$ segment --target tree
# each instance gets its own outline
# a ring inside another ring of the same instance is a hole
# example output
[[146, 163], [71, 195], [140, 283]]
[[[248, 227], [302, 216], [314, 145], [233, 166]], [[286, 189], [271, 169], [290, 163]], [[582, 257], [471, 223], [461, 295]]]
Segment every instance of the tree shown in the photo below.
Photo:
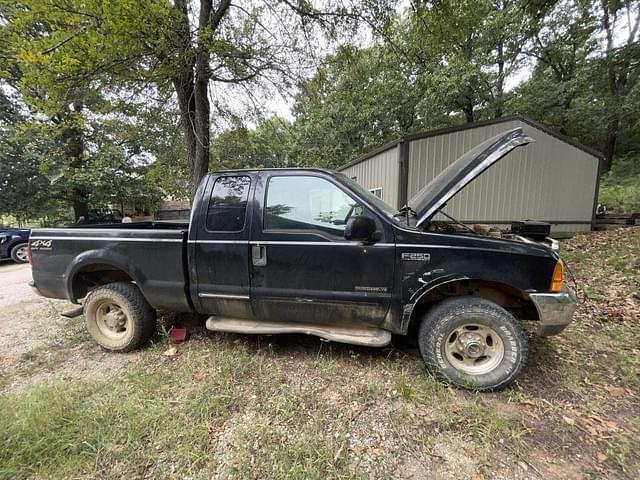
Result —
[[604, 146], [604, 159], [603, 170], [607, 173], [611, 168], [619, 134], [621, 120], [637, 118], [637, 112], [627, 108], [625, 104], [627, 99], [638, 84], [640, 77], [640, 45], [639, 41], [640, 30], [640, 1], [601, 0], [599, 11], [599, 20], [605, 35], [606, 41], [602, 60], [606, 68], [609, 97], [607, 103], [607, 109], [609, 113], [607, 121], [606, 140]]
[[409, 32], [403, 49], [412, 57], [420, 68], [420, 75], [424, 78], [422, 82], [429, 90], [432, 98], [446, 110], [462, 113], [467, 123], [480, 119], [481, 112], [485, 111], [484, 116], [499, 117], [504, 114], [504, 94], [506, 78], [518, 68], [521, 58], [521, 50], [529, 30], [528, 17], [525, 13], [526, 2], [515, 0], [468, 0], [458, 1], [441, 0], [434, 2], [412, 2], [412, 11], [409, 17]]
[[258, 124], [255, 129], [251, 129], [242, 124], [215, 137], [212, 143], [213, 152], [211, 162], [217, 168], [233, 169], [238, 168], [272, 168], [292, 166], [298, 165], [295, 158], [291, 158], [291, 151], [292, 137], [291, 126], [287, 120], [277, 117], [271, 117]]
[[588, 88], [589, 80], [586, 74], [589, 56], [595, 52], [596, 44], [592, 38], [596, 25], [588, 5], [572, 1], [565, 1], [557, 3], [535, 20], [536, 25], [529, 42], [525, 49], [525, 54], [536, 62], [530, 79], [518, 89], [511, 108], [541, 121], [563, 134], [575, 136], [575, 102]]
[[634, 128], [638, 103], [638, 79], [640, 75], [640, 52], [637, 40], [640, 17], [639, 2], [597, 2], [563, 1], [556, 3], [538, 19], [538, 29], [526, 50], [527, 55], [536, 61], [532, 76], [510, 97], [509, 108], [537, 119], [557, 130], [599, 150], [604, 153], [603, 172], [609, 171], [615, 154], [626, 152], [616, 147], [620, 133], [624, 131], [624, 149], [633, 148]]
[[197, 13], [193, 4], [183, 0], [152, 0], [141, 2], [134, 0], [119, 0], [106, 3], [99, 0], [68, 0], [64, 3], [52, 0], [24, 0], [20, 5], [7, 4], [4, 8], [12, 33], [10, 54], [25, 71], [19, 86], [23, 92], [46, 91], [46, 95], [33, 97], [42, 111], [50, 102], [57, 109], [64, 101], [70, 86], [87, 82], [102, 92], [113, 92], [117, 87], [145, 86], [160, 91], [173, 90], [179, 108], [189, 174], [189, 185], [192, 195], [209, 165], [211, 114], [216, 118], [233, 108], [233, 96], [243, 92], [249, 101], [256, 101], [256, 91], [273, 88], [286, 89], [313, 64], [317, 28], [322, 27], [332, 36], [340, 29], [356, 25], [361, 13], [353, 6], [340, 0], [324, 1], [322, 10], [305, 1], [268, 0], [259, 4], [246, 0], [233, 3], [229, 0], [198, 0]]
[[[150, 154], [145, 148], [144, 138], [138, 125], [132, 119], [112, 110], [107, 118], [94, 112], [91, 122], [78, 115], [77, 128], [71, 133], [71, 120], [36, 118], [23, 106], [8, 98], [4, 90], [0, 90], [0, 100], [4, 108], [0, 123], [0, 213], [15, 215], [22, 224], [28, 219], [61, 220], [69, 206], [74, 206], [74, 219], [88, 215], [89, 204], [100, 207], [115, 203], [149, 209], [158, 204], [163, 192], [147, 179]], [[80, 188], [82, 192], [82, 209], [78, 208]], [[78, 138], [81, 146], [78, 151], [73, 151], [70, 146], [78, 146]]]
[[0, 88], [0, 102], [2, 106], [0, 113], [0, 215], [14, 215], [21, 224], [29, 219], [54, 214], [60, 206], [52, 201], [48, 193], [49, 182], [40, 172], [40, 158], [28, 149], [28, 139], [36, 132], [23, 123], [23, 116], [19, 113], [20, 107], [6, 95], [5, 91]]
[[294, 143], [292, 155], [297, 164], [334, 168], [351, 160], [359, 154], [405, 134], [413, 132], [442, 119], [442, 115], [428, 103], [421, 105], [421, 88], [412, 78], [411, 66], [391, 48], [385, 45], [377, 45], [364, 49], [347, 45], [339, 48], [335, 54], [326, 58], [313, 77], [300, 83], [293, 109], [295, 120], [293, 127]]

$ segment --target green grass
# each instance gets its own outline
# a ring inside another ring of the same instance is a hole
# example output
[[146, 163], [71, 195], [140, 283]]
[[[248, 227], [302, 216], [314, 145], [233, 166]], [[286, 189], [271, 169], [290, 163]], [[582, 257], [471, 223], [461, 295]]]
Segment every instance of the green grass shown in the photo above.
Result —
[[323, 375], [331, 375], [335, 373], [337, 369], [337, 363], [335, 359], [331, 356], [327, 354], [320, 354], [317, 358], [314, 365], [317, 372]]
[[638, 273], [640, 268], [640, 232], [632, 232], [629, 236], [629, 241], [626, 245], [615, 247], [611, 247], [603, 251], [602, 255], [607, 263], [615, 270], [624, 274], [627, 278], [631, 279], [639, 277]]
[[598, 199], [599, 203], [606, 205], [609, 210], [613, 212], [628, 213], [640, 212], [640, 159], [637, 155], [638, 154], [615, 158], [611, 171], [602, 177]]
[[626, 471], [630, 459], [635, 451], [636, 456], [640, 450], [640, 442], [622, 434], [619, 434], [614, 436], [614, 437], [608, 444], [605, 452], [608, 458], [614, 462], [624, 471]]
[[587, 299], [593, 300], [597, 302], [601, 301], [605, 298], [599, 290], [593, 287], [588, 286], [583, 288], [583, 291]]
[[561, 250], [560, 254], [562, 258], [570, 267], [574, 265], [584, 263], [587, 258], [586, 254], [582, 250], [577, 250], [565, 251]]
[[[172, 471], [178, 477], [209, 478], [216, 473], [227, 472], [238, 478], [340, 478], [363, 477], [349, 462], [343, 437], [350, 425], [347, 419], [339, 419], [322, 404], [315, 405], [312, 419], [304, 399], [289, 383], [290, 379], [275, 365], [282, 359], [271, 359], [267, 351], [250, 351], [242, 341], [230, 342], [208, 338], [206, 343], [191, 351], [187, 350], [175, 361], [164, 359], [161, 345], [152, 346], [144, 353], [145, 361], [130, 369], [127, 375], [108, 381], [76, 381], [37, 386], [0, 395], [0, 479], [85, 477], [106, 479], [144, 477], [163, 478]], [[223, 457], [219, 450], [218, 439], [221, 432], [230, 439]], [[329, 432], [342, 432], [341, 442]]]
[[234, 403], [239, 397], [237, 390], [252, 359], [243, 349], [235, 348], [221, 353], [184, 355], [178, 368], [160, 368], [154, 371], [134, 371], [120, 379], [108, 382], [72, 382], [33, 387], [22, 393], [6, 394], [0, 397], [0, 478], [25, 478], [30, 477], [61, 478], [80, 475], [104, 478], [121, 477], [120, 469], [129, 476], [142, 476], [162, 453], [177, 470], [190, 475], [211, 470], [209, 424], [226, 419], [239, 406]]
[[350, 466], [345, 443], [338, 440], [342, 435], [334, 436], [324, 428], [324, 420], [320, 419], [297, 431], [293, 439], [281, 426], [273, 424], [268, 418], [260, 417], [248, 419], [237, 425], [233, 431], [228, 457], [223, 468], [232, 478], [307, 479], [311, 480], [360, 478], [364, 475]]

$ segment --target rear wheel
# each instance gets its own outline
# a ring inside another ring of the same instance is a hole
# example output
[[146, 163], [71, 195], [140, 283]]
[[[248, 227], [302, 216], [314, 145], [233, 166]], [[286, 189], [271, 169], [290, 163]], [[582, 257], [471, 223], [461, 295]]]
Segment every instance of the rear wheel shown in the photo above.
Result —
[[477, 390], [493, 390], [503, 388], [512, 383], [526, 363], [528, 352], [528, 343], [526, 335], [519, 323], [511, 314], [495, 303], [478, 297], [458, 297], [441, 302], [432, 308], [423, 318], [419, 331], [419, 345], [422, 356], [429, 370], [440, 379], [459, 387]]
[[28, 263], [28, 243], [21, 243], [12, 248], [11, 252], [11, 256], [14, 261], [18, 263]]
[[102, 347], [110, 351], [127, 352], [135, 349], [147, 342], [154, 332], [156, 315], [136, 285], [129, 283], [119, 282], [105, 285], [92, 291], [84, 305], [84, 311], [86, 327], [94, 340]]

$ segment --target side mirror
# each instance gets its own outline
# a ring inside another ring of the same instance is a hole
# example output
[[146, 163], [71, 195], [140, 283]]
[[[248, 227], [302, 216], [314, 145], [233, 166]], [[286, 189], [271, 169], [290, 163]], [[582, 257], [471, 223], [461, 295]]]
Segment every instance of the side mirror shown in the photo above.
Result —
[[380, 236], [376, 230], [376, 223], [372, 218], [365, 216], [355, 216], [348, 219], [344, 233], [344, 238], [347, 240], [370, 241], [378, 241]]

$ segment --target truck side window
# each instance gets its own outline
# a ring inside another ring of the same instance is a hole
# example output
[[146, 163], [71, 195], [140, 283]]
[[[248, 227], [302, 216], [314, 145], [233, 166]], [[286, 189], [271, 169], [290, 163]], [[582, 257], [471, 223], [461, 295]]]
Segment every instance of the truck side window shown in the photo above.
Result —
[[206, 223], [207, 230], [214, 231], [241, 231], [244, 227], [247, 202], [250, 183], [250, 178], [247, 176], [222, 176], [217, 179], [214, 185], [212, 194], [209, 202]]
[[311, 176], [276, 176], [269, 179], [267, 194], [264, 223], [264, 230], [318, 230], [331, 235], [342, 237], [346, 223], [349, 217], [363, 214], [363, 208], [353, 199], [332, 183], [324, 179]]

